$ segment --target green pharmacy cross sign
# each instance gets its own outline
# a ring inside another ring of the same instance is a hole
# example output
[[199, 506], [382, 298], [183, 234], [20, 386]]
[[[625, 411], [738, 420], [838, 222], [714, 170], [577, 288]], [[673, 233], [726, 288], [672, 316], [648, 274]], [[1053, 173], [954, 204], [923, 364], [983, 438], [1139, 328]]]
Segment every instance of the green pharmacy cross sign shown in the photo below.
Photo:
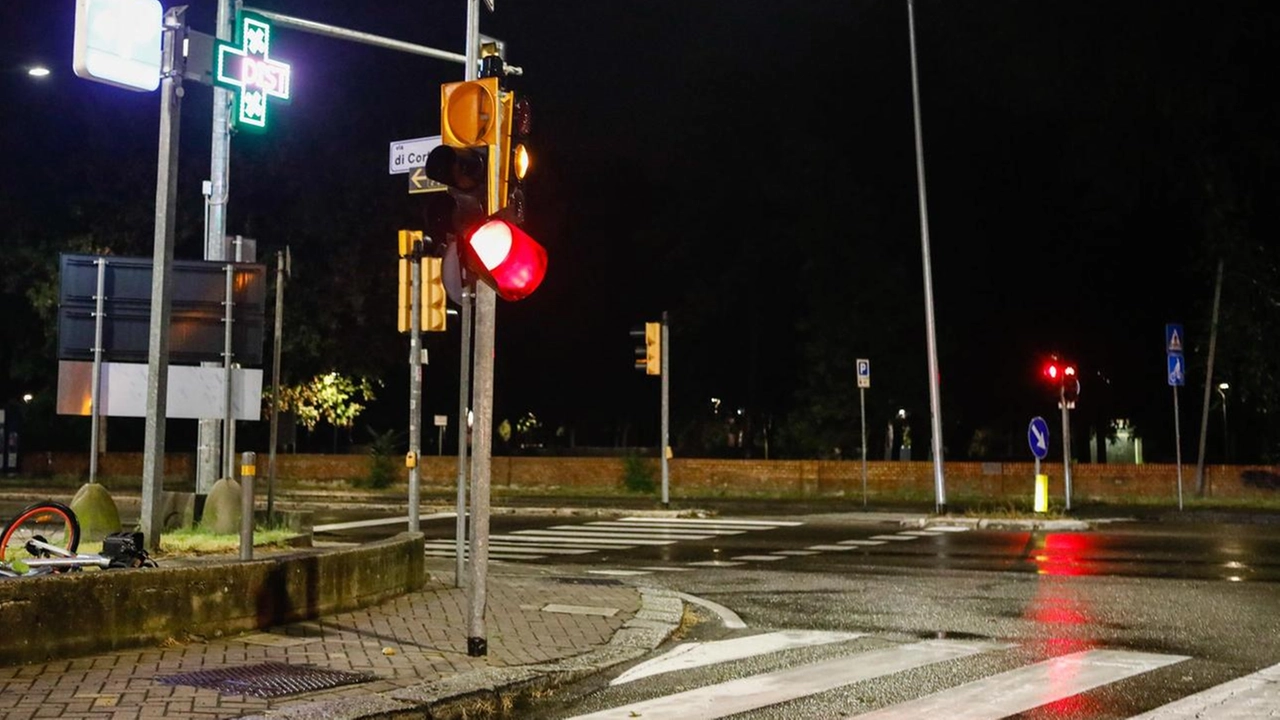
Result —
[[271, 97], [288, 102], [290, 90], [290, 66], [270, 57], [271, 26], [263, 16], [242, 11], [238, 16], [236, 43], [216, 42], [214, 84], [236, 92], [237, 99], [236, 124], [265, 130], [267, 113], [267, 99]]

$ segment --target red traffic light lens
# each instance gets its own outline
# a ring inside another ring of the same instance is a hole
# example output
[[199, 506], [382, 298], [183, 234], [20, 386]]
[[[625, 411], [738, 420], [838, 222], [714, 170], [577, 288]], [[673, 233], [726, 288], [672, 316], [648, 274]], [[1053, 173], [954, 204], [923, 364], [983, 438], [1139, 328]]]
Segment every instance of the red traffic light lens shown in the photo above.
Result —
[[1044, 376], [1052, 380], [1057, 380], [1059, 377], [1059, 369], [1056, 364], [1050, 364], [1045, 367], [1044, 372]]
[[498, 296], [510, 301], [522, 299], [535, 291], [545, 277], [547, 262], [547, 254], [544, 248], [519, 228], [503, 220], [494, 218], [481, 225], [471, 236], [467, 244], [469, 264], [493, 283]]

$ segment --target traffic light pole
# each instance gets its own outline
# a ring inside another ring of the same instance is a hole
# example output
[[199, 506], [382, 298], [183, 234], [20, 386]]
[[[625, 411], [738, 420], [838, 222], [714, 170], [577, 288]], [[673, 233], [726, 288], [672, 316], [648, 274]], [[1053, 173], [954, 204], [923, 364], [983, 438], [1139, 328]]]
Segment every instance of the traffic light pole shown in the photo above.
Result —
[[1064, 387], [1060, 382], [1060, 406], [1062, 410], [1063, 455], [1064, 459], [1064, 484], [1065, 506], [1066, 510], [1071, 511], [1072, 488], [1071, 445], [1069, 410]]
[[662, 315], [661, 334], [661, 424], [660, 455], [662, 486], [662, 503], [664, 507], [669, 507], [669, 460], [668, 456], [669, 436], [669, 339], [668, 313], [664, 311]]
[[410, 267], [410, 339], [409, 362], [410, 381], [409, 404], [409, 446], [408, 531], [420, 532], [420, 473], [419, 468], [421, 453], [421, 383], [422, 379], [421, 356], [421, 243], [416, 241], [411, 248], [409, 261]]
[[[493, 369], [496, 329], [496, 292], [486, 282], [476, 282], [475, 287], [475, 332], [473, 360], [473, 393], [474, 423], [472, 431], [472, 483], [470, 541], [470, 567], [468, 591], [468, 627], [467, 650], [469, 657], [487, 656], [487, 636], [484, 616], [487, 599], [487, 572], [489, 532], [493, 387]], [[466, 81], [478, 78], [479, 45], [479, 0], [468, 0], [465, 75]], [[486, 169], [490, 172], [489, 191], [489, 210], [493, 211], [498, 187], [497, 174], [499, 167], [492, 155]], [[500, 116], [502, 111], [501, 103], [496, 103], [495, 112]], [[502, 126], [501, 116], [494, 120], [498, 128]]]

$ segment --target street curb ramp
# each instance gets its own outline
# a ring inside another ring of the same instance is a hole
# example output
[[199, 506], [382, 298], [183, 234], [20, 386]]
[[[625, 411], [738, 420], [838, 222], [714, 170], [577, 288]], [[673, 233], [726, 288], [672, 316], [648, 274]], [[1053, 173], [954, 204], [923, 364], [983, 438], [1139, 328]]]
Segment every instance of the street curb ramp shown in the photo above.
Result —
[[666, 641], [679, 626], [683, 615], [683, 602], [673, 591], [640, 586], [641, 608], [604, 646], [577, 656], [550, 663], [484, 669], [385, 693], [330, 701], [303, 702], [278, 708], [259, 715], [244, 716], [243, 720], [471, 720], [502, 716], [522, 699], [586, 678], [612, 667], [642, 657]]

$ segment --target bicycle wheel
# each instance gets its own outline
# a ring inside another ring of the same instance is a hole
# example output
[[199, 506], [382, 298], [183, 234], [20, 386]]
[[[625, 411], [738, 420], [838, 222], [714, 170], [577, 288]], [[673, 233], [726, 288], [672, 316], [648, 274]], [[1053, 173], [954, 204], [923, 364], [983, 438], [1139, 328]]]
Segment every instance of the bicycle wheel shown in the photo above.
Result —
[[5, 528], [0, 538], [0, 560], [5, 562], [32, 557], [25, 547], [28, 540], [38, 536], [46, 542], [74, 553], [78, 546], [80, 538], [80, 527], [74, 512], [66, 505], [53, 501], [46, 501], [31, 505], [20, 512]]

